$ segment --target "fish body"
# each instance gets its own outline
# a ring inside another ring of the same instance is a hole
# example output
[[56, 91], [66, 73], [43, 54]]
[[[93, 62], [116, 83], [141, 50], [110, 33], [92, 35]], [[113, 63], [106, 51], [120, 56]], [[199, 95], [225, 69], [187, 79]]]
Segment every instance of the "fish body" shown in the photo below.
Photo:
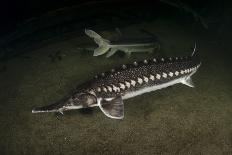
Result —
[[124, 116], [124, 107], [123, 100], [124, 100], [149, 92], [164, 88], [179, 83], [181, 83], [191, 87], [193, 87], [191, 77], [197, 70], [201, 64], [200, 60], [194, 51], [192, 55], [184, 57], [176, 57], [164, 58], [156, 59], [156, 58], [133, 63], [133, 64], [122, 65], [122, 66], [100, 74], [95, 76], [93, 79], [79, 86], [73, 94], [65, 98], [58, 102], [48, 106], [36, 108], [32, 110], [33, 113], [44, 112], [59, 112], [63, 113], [63, 111], [67, 110], [85, 108], [90, 107], [99, 106], [103, 113], [107, 116], [111, 118], [118, 119], [122, 119]]
[[118, 51], [122, 51], [129, 55], [133, 52], [151, 52], [155, 49], [160, 47], [159, 46], [155, 40], [154, 39], [154, 38], [133, 39], [125, 38], [123, 40], [111, 41], [105, 39], [95, 32], [91, 30], [87, 30], [86, 28], [85, 32], [89, 37], [93, 38], [96, 43], [97, 43], [99, 47], [94, 50], [94, 56], [98, 56], [107, 53], [106, 57], [109, 57], [116, 53]]

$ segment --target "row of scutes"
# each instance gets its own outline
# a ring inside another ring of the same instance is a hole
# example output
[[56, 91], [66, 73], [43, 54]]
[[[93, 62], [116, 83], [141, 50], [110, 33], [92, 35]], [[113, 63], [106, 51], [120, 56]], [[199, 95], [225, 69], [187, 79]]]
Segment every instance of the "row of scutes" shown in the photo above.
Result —
[[165, 72], [153, 75], [151, 74], [148, 76], [137, 77], [133, 79], [127, 80], [126, 80], [123, 82], [122, 82], [106, 85], [103, 84], [97, 87], [96, 90], [98, 93], [103, 92], [107, 93], [108, 92], [120, 92], [131, 87], [135, 87], [136, 85], [140, 85], [144, 83], [148, 83], [150, 81], [160, 80], [161, 78], [165, 78], [164, 79], [169, 77], [170, 78], [180, 76], [187, 74], [189, 74], [196, 71], [200, 65], [193, 67], [184, 70], [180, 70], [178, 71], [165, 73]]
[[[133, 66], [137, 67], [138, 66], [140, 65], [138, 64], [146, 65], [150, 63], [156, 63], [161, 62], [159, 63], [166, 62], [172, 62], [180, 60], [185, 60], [183, 59], [188, 60], [186, 59], [191, 58], [187, 56], [185, 57], [175, 57], [163, 58], [157, 59], [155, 58], [147, 60], [146, 58], [145, 60], [138, 62], [133, 62]], [[104, 73], [102, 73], [99, 75], [95, 75], [95, 78], [104, 77], [106, 74], [107, 76], [107, 74], [103, 72]], [[124, 64], [120, 67], [122, 68], [117, 68], [120, 69], [127, 69], [127, 65]], [[115, 73], [117, 69], [115, 69], [114, 68], [110, 70], [111, 73]]]

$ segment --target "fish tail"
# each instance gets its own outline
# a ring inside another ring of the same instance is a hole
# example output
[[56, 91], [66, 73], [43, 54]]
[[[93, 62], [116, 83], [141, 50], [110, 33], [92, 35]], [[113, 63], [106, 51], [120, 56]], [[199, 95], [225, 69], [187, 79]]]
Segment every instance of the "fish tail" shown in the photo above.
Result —
[[94, 39], [95, 43], [97, 43], [99, 47], [94, 50], [94, 52], [93, 56], [98, 56], [106, 53], [110, 48], [110, 41], [101, 37], [100, 35], [95, 32], [91, 30], [85, 29], [85, 31], [86, 35], [87, 35], [92, 38]]
[[192, 57], [196, 55], [197, 51], [198, 51], [196, 41], [194, 47], [192, 54], [191, 55]]

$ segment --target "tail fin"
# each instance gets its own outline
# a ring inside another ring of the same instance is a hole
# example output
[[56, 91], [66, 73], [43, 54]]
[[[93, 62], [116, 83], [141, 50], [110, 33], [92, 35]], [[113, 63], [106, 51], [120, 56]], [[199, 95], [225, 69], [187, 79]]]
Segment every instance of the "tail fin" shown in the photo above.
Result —
[[91, 30], [85, 29], [86, 36], [87, 35], [90, 37], [94, 39], [95, 43], [97, 43], [99, 47], [94, 50], [94, 55], [92, 56], [98, 56], [103, 54], [107, 52], [110, 48], [109, 46], [110, 42], [110, 41], [103, 38], [98, 34], [95, 32]]
[[192, 58], [195, 54], [196, 56], [197, 48], [196, 41], [194, 47], [192, 54], [191, 53]]

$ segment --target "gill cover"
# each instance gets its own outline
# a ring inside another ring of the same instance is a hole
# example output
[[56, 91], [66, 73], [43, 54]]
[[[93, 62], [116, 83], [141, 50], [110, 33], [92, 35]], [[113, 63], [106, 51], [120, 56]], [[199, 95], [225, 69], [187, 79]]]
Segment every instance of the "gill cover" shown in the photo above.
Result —
[[97, 100], [95, 96], [89, 93], [80, 93], [82, 94], [77, 94], [73, 95], [72, 100], [73, 98], [73, 105], [76, 106], [82, 105], [83, 108], [86, 108], [91, 106], [92, 105], [97, 103]]

